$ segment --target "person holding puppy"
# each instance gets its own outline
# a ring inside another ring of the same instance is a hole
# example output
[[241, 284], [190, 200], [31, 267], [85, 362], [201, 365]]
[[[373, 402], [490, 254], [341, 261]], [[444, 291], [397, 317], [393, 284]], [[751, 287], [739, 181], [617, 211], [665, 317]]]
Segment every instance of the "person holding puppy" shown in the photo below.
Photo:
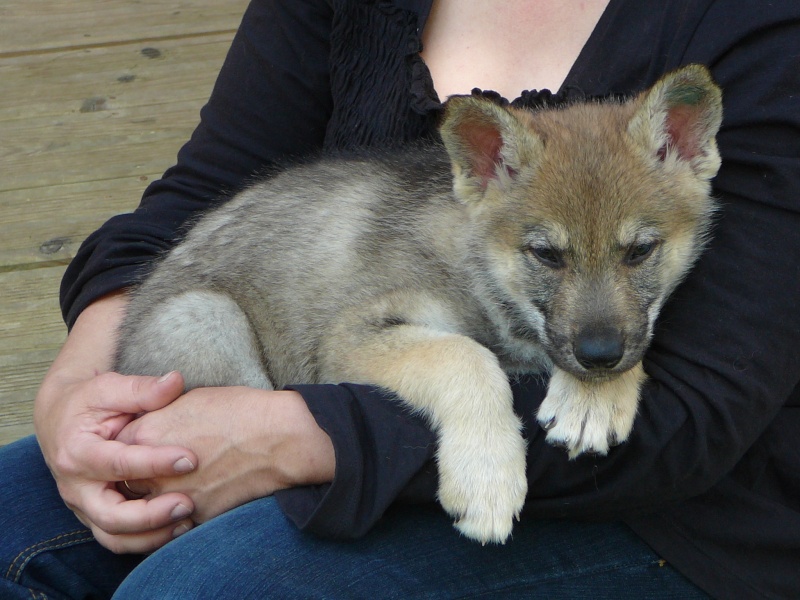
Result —
[[[486, 1], [280, 2], [252, 1], [197, 129], [171, 170], [147, 189], [138, 212], [113, 219], [87, 240], [65, 276], [61, 301], [71, 333], [36, 398], [36, 435], [0, 450], [3, 597], [111, 597], [455, 597], [473, 595], [573, 597], [794, 597], [799, 594], [800, 520], [797, 442], [800, 371], [797, 254], [800, 135], [800, 7], [790, 0], [763, 5], [746, 0], [594, 1], [576, 4], [546, 0], [497, 4]], [[569, 458], [546, 443], [534, 415], [547, 386], [531, 378], [514, 382], [515, 407], [526, 426], [529, 493], [521, 521], [506, 545], [485, 547], [460, 537], [436, 505], [435, 437], [424, 422], [365, 385], [303, 386], [272, 392], [243, 388], [204, 388], [184, 394], [181, 376], [127, 377], [108, 372], [128, 289], [153, 259], [174, 243], [184, 222], [213, 204], [220, 189], [238, 189], [254, 172], [301, 156], [368, 146], [388, 147], [434, 136], [442, 99], [480, 87], [521, 106], [637, 93], [668, 71], [689, 63], [705, 63], [723, 90], [724, 117], [718, 140], [723, 163], [713, 187], [722, 207], [709, 248], [665, 308], [644, 365], [649, 377], [630, 439], [604, 457]], [[553, 95], [523, 90], [559, 90]]]

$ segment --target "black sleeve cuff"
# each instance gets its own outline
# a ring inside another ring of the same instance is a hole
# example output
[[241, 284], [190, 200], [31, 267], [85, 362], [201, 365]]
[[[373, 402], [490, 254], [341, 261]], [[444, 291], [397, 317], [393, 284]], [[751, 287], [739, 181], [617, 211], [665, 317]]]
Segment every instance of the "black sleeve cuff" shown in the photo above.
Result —
[[276, 491], [276, 499], [287, 517], [301, 529], [324, 537], [355, 538], [363, 535], [376, 523], [395, 500], [421, 502], [434, 500], [437, 480], [434, 460], [436, 447], [434, 434], [420, 416], [414, 414], [387, 393], [376, 388], [362, 385], [344, 384], [340, 385], [299, 385], [289, 387], [302, 394], [319, 426], [332, 438], [336, 459], [336, 472], [333, 483]]

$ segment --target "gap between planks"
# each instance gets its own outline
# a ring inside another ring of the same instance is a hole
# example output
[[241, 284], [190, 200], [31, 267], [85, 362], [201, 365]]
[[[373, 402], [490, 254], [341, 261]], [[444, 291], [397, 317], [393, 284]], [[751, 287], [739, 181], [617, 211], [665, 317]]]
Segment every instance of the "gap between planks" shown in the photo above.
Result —
[[57, 47], [4, 52], [0, 51], [0, 60], [6, 59], [44, 55], [76, 51], [111, 48], [128, 45], [152, 44], [198, 38], [218, 36], [232, 36], [236, 33], [237, 29], [226, 29], [222, 30], [192, 33], [167, 35], [165, 36], [115, 41], [78, 44], [73, 44]]

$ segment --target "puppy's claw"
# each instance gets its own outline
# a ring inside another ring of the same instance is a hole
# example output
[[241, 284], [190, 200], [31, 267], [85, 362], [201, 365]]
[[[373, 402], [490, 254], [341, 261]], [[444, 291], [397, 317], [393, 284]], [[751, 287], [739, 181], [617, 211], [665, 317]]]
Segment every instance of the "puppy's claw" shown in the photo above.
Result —
[[540, 426], [546, 431], [549, 431], [555, 427], [556, 423], [556, 419], [557, 418], [553, 417], [544, 423], [540, 422]]

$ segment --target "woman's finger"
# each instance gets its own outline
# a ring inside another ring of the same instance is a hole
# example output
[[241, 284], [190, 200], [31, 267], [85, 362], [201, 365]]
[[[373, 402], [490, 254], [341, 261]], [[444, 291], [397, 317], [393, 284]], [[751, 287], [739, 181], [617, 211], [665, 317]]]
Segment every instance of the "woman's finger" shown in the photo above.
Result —
[[94, 524], [81, 511], [75, 511], [78, 517], [91, 531], [98, 543], [113, 552], [119, 554], [143, 554], [152, 552], [160, 548], [173, 539], [185, 533], [194, 527], [194, 523], [187, 518], [170, 523], [158, 529], [139, 533], [121, 534], [111, 534], [103, 530]]
[[177, 493], [169, 493], [151, 498], [128, 500], [114, 486], [109, 486], [98, 492], [94, 491], [83, 497], [79, 511], [95, 527], [110, 535], [133, 534], [140, 534], [160, 530], [187, 519], [195, 509], [190, 497]]
[[128, 445], [121, 442], [94, 437], [77, 446], [72, 449], [72, 463], [79, 466], [80, 471], [72, 474], [93, 481], [107, 481], [111, 482], [162, 477], [171, 477], [193, 471], [197, 463], [197, 459], [194, 453], [185, 448], [173, 446], [156, 446]]

